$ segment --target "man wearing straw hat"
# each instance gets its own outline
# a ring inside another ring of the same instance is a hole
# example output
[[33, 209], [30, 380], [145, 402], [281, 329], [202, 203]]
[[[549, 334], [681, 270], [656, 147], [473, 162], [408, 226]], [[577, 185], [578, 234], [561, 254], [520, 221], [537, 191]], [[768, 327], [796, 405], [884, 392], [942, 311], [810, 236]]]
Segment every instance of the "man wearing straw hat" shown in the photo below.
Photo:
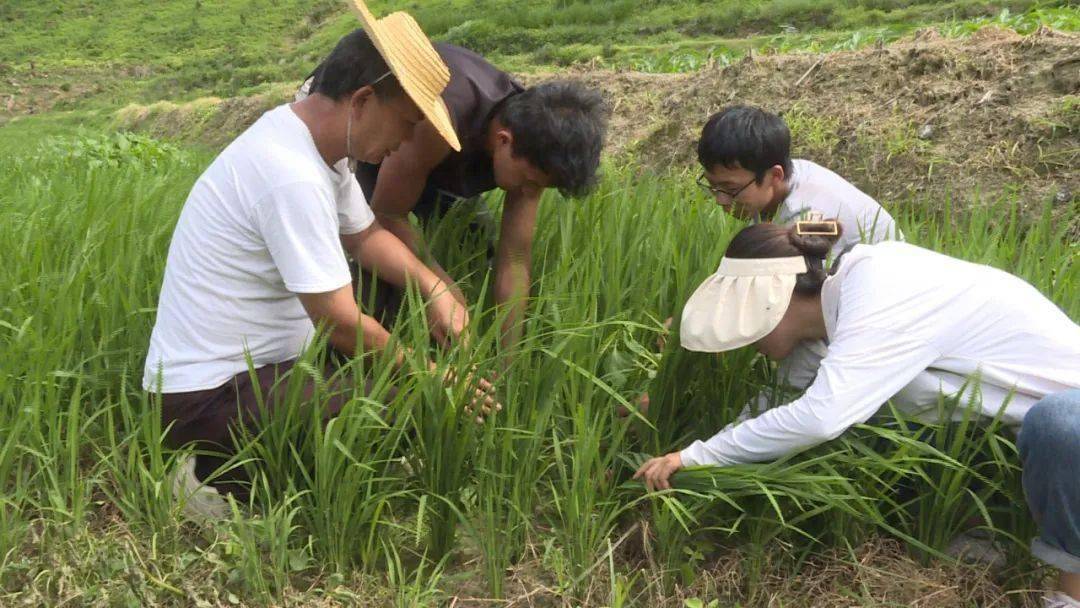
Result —
[[[200, 456], [185, 463], [178, 480], [192, 490], [223, 464], [237, 427], [258, 423], [261, 407], [273, 408], [284, 389], [275, 379], [291, 368], [310, 341], [317, 325], [329, 326], [328, 340], [335, 349], [347, 355], [393, 348], [396, 362], [405, 360], [400, 347], [391, 346], [389, 333], [375, 319], [360, 312], [353, 295], [346, 255], [398, 287], [414, 283], [426, 300], [434, 334], [442, 339], [458, 335], [469, 321], [466, 312], [437, 277], [397, 237], [377, 222], [348, 166], [357, 161], [378, 163], [411, 137], [416, 124], [424, 120], [451, 150], [461, 148], [440, 94], [449, 80], [448, 70], [412, 17], [398, 12], [377, 21], [359, 0], [354, 5], [364, 26], [341, 39], [328, 58], [322, 80], [307, 99], [270, 110], [225, 149], [195, 183], [185, 203], [173, 236], [144, 373], [144, 389], [161, 394], [163, 424], [167, 429], [166, 444], [174, 449], [188, 444], [221, 453], [222, 457]], [[211, 514], [222, 514], [222, 498], [204, 488], [197, 500]], [[499, 406], [488, 396], [491, 386], [481, 379], [477, 405], [488, 411]], [[331, 416], [343, 405], [343, 397], [326, 403]]]
[[[586, 193], [594, 184], [606, 122], [601, 96], [580, 84], [566, 81], [547, 82], [528, 89], [472, 51], [449, 44], [437, 43], [433, 46], [450, 69], [450, 82], [442, 94], [461, 140], [461, 150], [454, 149], [438, 136], [433, 124], [423, 120], [416, 128], [413, 137], [381, 163], [360, 162], [355, 173], [380, 222], [402, 239], [418, 256], [426, 250], [422, 234], [409, 222], [410, 213], [425, 223], [437, 219], [451, 206], [472, 205], [474, 230], [491, 221], [479, 197], [497, 188], [506, 192], [494, 257], [493, 293], [496, 304], [510, 306], [504, 328], [503, 345], [517, 342], [530, 283], [531, 250], [541, 195], [546, 188], [555, 188], [568, 197]], [[363, 280], [359, 286], [365, 290], [377, 283], [374, 301], [377, 315], [391, 322], [401, 304], [401, 290], [382, 281]], [[464, 305], [466, 299], [453, 280], [434, 257], [426, 256], [426, 264], [450, 286], [455, 297]], [[318, 87], [325, 63], [316, 68], [297, 96], [301, 98], [309, 87]]]

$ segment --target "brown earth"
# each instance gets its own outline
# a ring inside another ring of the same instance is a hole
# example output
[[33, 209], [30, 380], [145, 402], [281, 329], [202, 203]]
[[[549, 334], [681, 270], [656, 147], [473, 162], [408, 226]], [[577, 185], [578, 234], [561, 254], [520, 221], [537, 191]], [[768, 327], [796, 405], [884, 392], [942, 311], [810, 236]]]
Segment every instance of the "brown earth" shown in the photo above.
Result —
[[967, 39], [942, 39], [932, 29], [888, 46], [825, 54], [784, 54], [752, 56], [732, 65], [678, 75], [582, 71], [570, 75], [606, 91], [613, 105], [610, 151], [634, 153], [649, 167], [697, 167], [694, 147], [706, 117], [729, 104], [756, 104], [783, 114], [793, 131], [794, 155], [809, 158], [836, 170], [882, 200], [895, 203], [911, 199], [941, 199], [949, 195], [1019, 193], [1025, 202], [1036, 203], [1056, 195], [1060, 207], [1073, 207], [1080, 187], [1080, 36], [1043, 29], [1027, 37], [1005, 30], [986, 28]]
[[[1052, 196], [1071, 217], [1080, 187], [1080, 97], [1080, 36], [1043, 29], [1027, 37], [988, 27], [965, 39], [942, 39], [931, 29], [893, 45], [827, 54], [798, 53], [753, 56], [731, 65], [676, 75], [593, 70], [583, 66], [557, 76], [579, 80], [603, 90], [610, 100], [612, 115], [608, 151], [613, 156], [633, 155], [649, 168], [695, 168], [694, 143], [707, 116], [730, 103], [757, 104], [783, 114], [792, 129], [796, 154], [829, 166], [884, 201], [965, 199], [972, 195], [1019, 194], [1022, 201], [1037, 204]], [[209, 99], [178, 105], [163, 102], [150, 106], [130, 106], [119, 114], [121, 126], [149, 130], [159, 135], [199, 139], [211, 145], [223, 145], [266, 109], [288, 98], [292, 85], [283, 85], [267, 95], [223, 100]], [[525, 75], [525, 81], [536, 82], [556, 75]]]
[[[1036, 209], [1047, 199], [1055, 199], [1058, 215], [1080, 229], [1077, 210], [1080, 176], [1080, 36], [1044, 29], [1025, 37], [1008, 30], [986, 28], [965, 39], [943, 39], [932, 29], [891, 45], [825, 54], [800, 53], [756, 55], [727, 66], [715, 66], [687, 74], [656, 74], [576, 68], [564, 73], [522, 76], [529, 83], [556, 77], [576, 79], [599, 88], [610, 98], [612, 114], [608, 151], [611, 156], [636, 159], [644, 168], [697, 170], [694, 149], [701, 126], [710, 114], [731, 103], [755, 104], [782, 113], [792, 129], [795, 156], [810, 158], [839, 172], [885, 203], [961, 201], [1007, 194]], [[222, 145], [266, 109], [288, 98], [294, 85], [284, 85], [258, 97], [129, 107], [119, 113], [120, 126], [145, 129], [160, 135], [200, 139], [212, 145]]]

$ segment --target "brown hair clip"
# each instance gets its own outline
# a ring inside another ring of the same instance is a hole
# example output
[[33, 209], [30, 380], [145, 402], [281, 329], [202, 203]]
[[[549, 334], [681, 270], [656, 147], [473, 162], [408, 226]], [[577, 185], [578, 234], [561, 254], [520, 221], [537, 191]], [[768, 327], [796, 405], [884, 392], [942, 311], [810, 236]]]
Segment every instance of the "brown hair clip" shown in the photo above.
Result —
[[825, 220], [820, 212], [812, 212], [807, 215], [807, 219], [797, 221], [795, 225], [795, 233], [801, 236], [839, 236], [839, 230], [837, 220]]

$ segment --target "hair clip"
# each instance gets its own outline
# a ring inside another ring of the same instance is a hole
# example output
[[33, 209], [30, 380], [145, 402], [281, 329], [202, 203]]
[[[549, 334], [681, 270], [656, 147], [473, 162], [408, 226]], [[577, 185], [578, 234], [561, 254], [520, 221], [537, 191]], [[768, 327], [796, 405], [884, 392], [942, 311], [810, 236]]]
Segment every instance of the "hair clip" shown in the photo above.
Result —
[[796, 234], [803, 236], [839, 236], [839, 230], [837, 220], [825, 220], [820, 212], [809, 212], [806, 220], [800, 220], [796, 222]]

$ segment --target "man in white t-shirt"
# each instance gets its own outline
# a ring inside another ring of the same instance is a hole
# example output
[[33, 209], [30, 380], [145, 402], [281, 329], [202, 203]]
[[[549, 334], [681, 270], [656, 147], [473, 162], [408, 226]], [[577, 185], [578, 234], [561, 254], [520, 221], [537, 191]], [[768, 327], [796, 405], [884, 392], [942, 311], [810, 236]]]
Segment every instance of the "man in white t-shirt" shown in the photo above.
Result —
[[[425, 298], [434, 335], [445, 340], [459, 335], [469, 318], [441, 280], [396, 237], [378, 224], [348, 166], [351, 161], [379, 162], [408, 138], [416, 124], [426, 118], [437, 124], [450, 147], [459, 145], [439, 95], [449, 75], [421, 31], [383, 33], [402, 39], [400, 53], [413, 57], [384, 59], [371, 39], [381, 33], [374, 21], [344, 37], [328, 57], [321, 84], [307, 99], [270, 110], [226, 148], [197, 180], [185, 203], [172, 238], [143, 380], [144, 389], [162, 394], [162, 416], [169, 448], [192, 444], [226, 454], [231, 451], [231, 434], [239, 424], [257, 423], [261, 406], [272, 407], [282, 389], [274, 380], [291, 367], [312, 338], [317, 324], [327, 326], [330, 345], [345, 356], [388, 348], [390, 335], [375, 319], [358, 311], [345, 253], [395, 286], [414, 284]], [[193, 473], [202, 482], [224, 461], [199, 455]], [[332, 416], [342, 403], [331, 398], [327, 414]], [[482, 394], [478, 406], [498, 407]], [[485, 394], [491, 386], [481, 381]]]
[[704, 170], [698, 182], [726, 211], [739, 218], [754, 222], [769, 221], [780, 224], [792, 224], [813, 211], [825, 218], [836, 219], [843, 229], [843, 235], [832, 250], [832, 258], [856, 243], [871, 243], [902, 238], [891, 215], [874, 199], [834, 172], [808, 160], [792, 159], [790, 155], [791, 135], [782, 118], [759, 108], [747, 106], [733, 106], [711, 116], [703, 128], [697, 147], [698, 158]]

